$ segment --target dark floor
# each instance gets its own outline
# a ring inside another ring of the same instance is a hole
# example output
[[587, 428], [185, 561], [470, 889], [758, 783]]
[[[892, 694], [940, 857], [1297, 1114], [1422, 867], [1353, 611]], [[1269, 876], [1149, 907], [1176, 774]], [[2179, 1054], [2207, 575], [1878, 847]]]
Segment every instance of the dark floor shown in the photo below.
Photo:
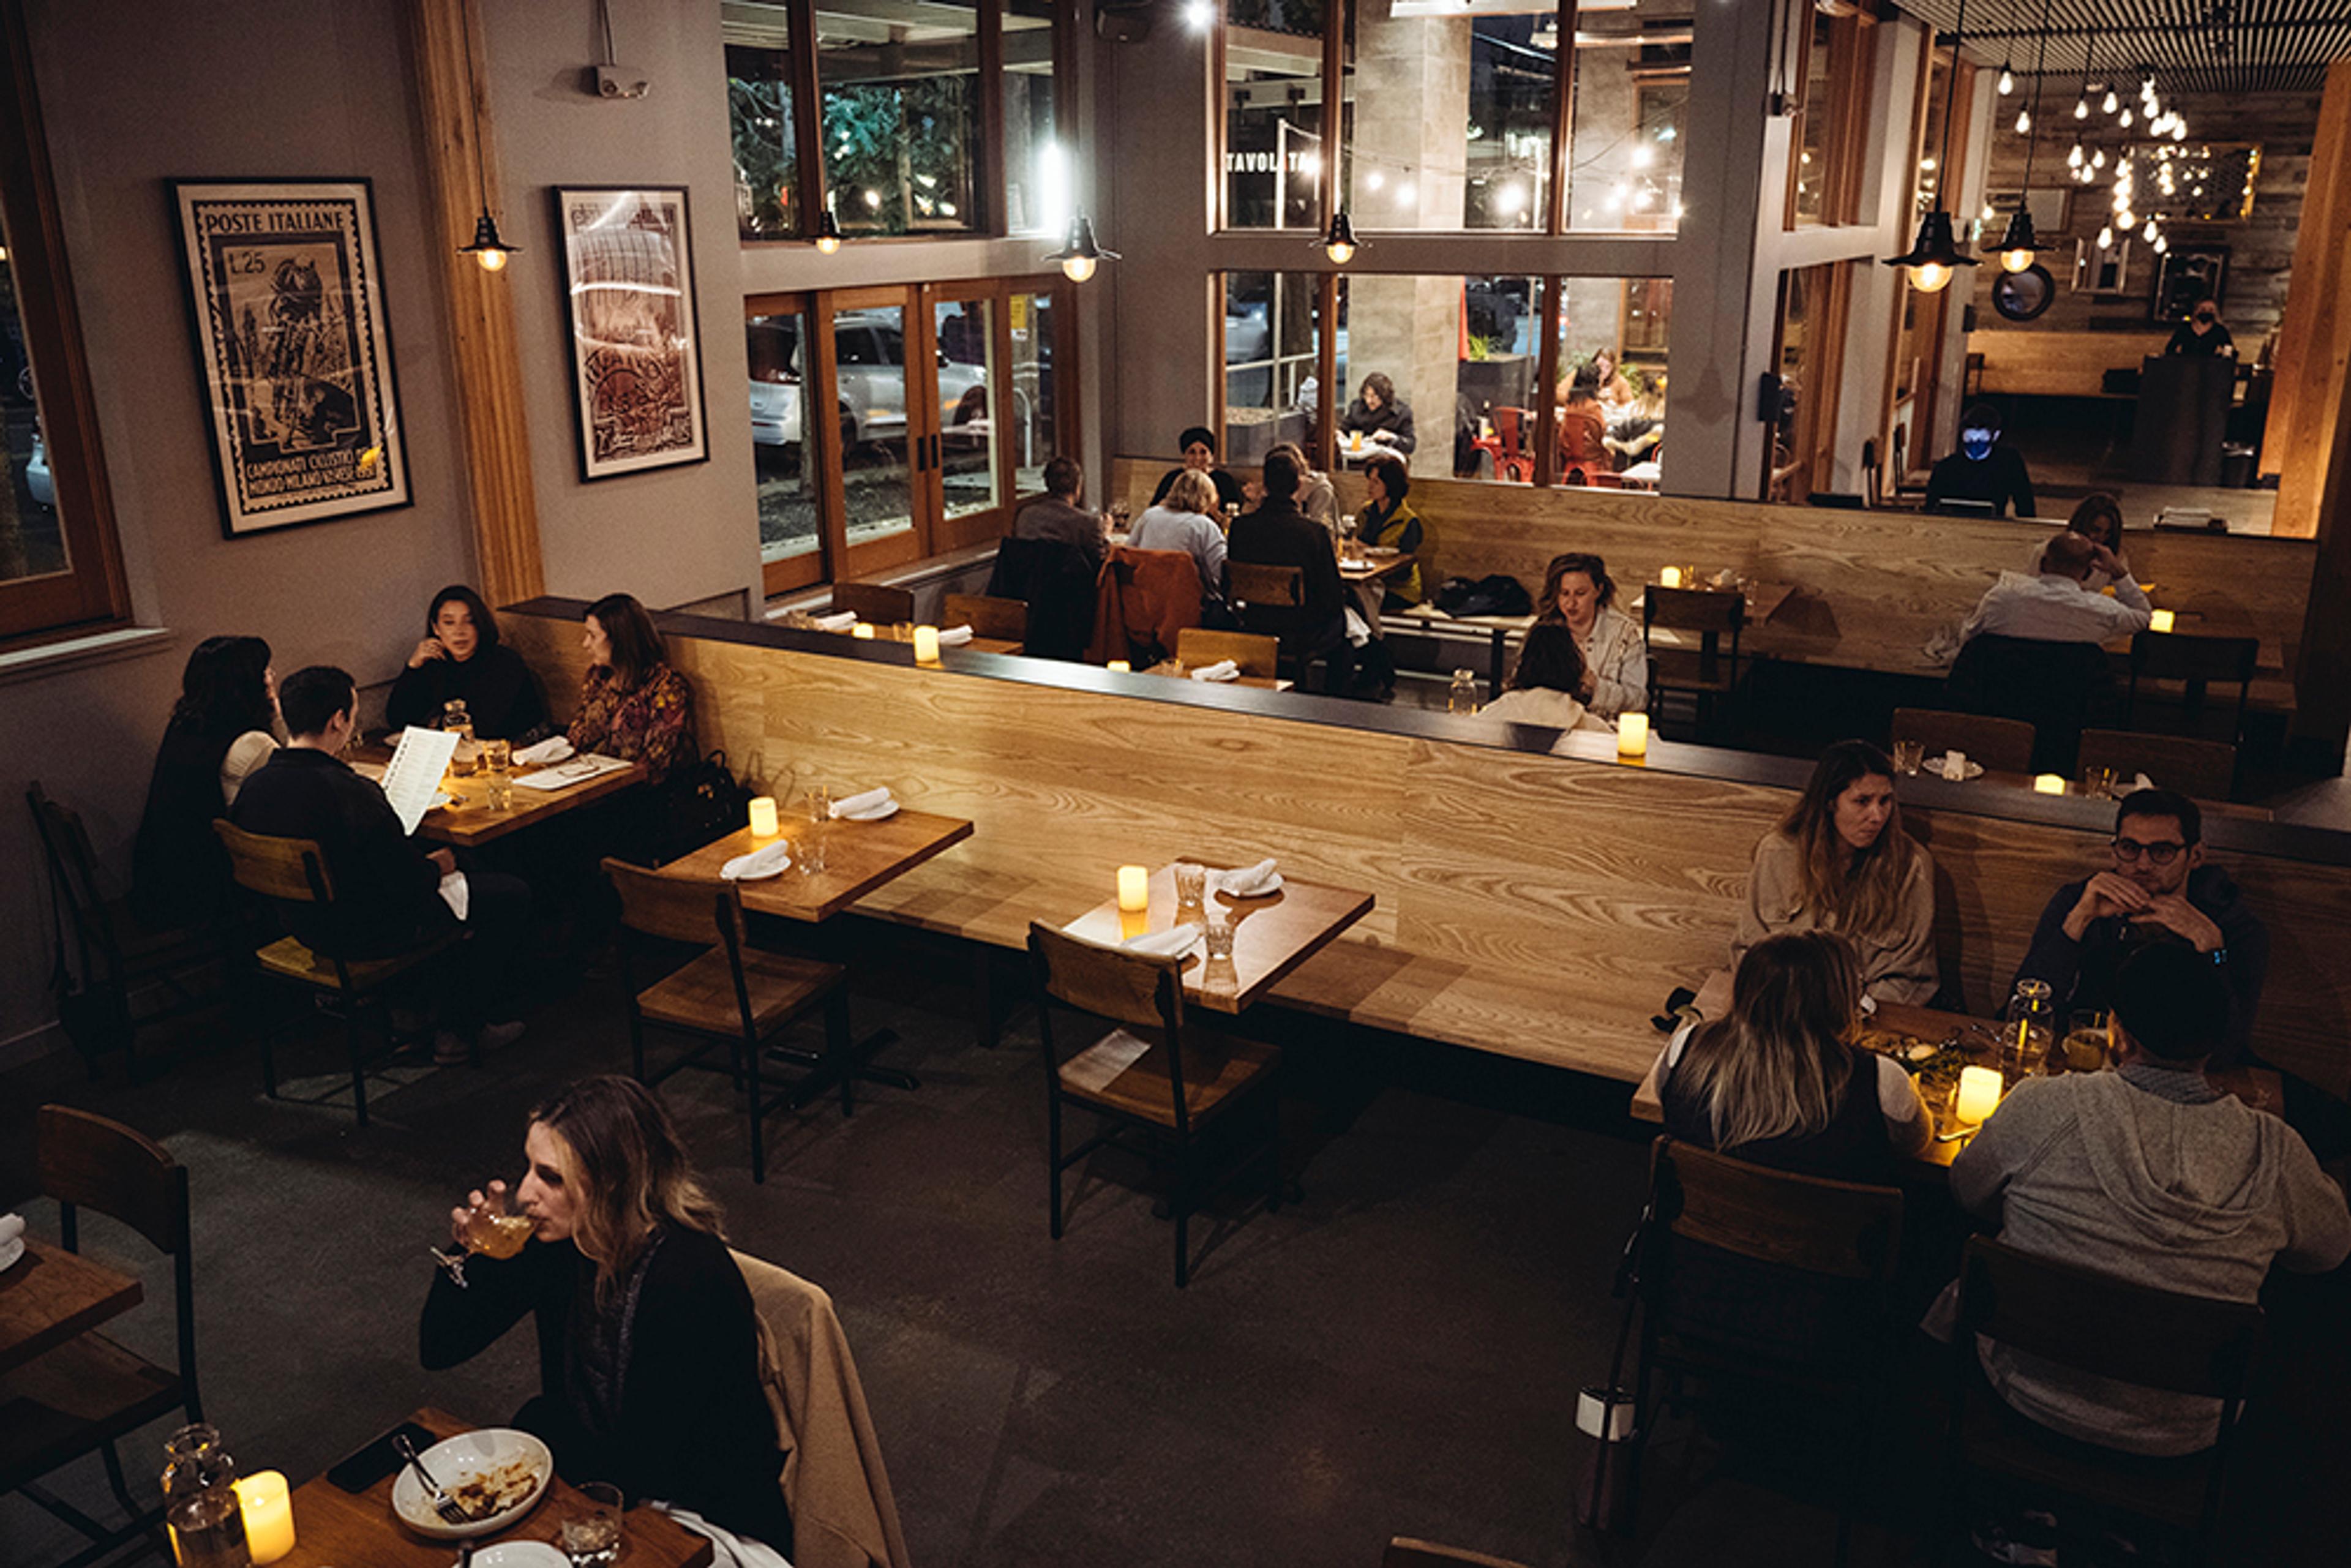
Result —
[[[993, 1052], [974, 1046], [958, 956], [907, 947], [896, 932], [849, 932], [861, 949], [858, 1023], [899, 1030], [884, 1059], [923, 1075], [916, 1093], [879, 1089], [849, 1124], [831, 1107], [771, 1123], [769, 1181], [754, 1188], [723, 1080], [684, 1074], [663, 1091], [728, 1210], [733, 1240], [826, 1286], [839, 1306], [871, 1405], [917, 1564], [1373, 1564], [1391, 1533], [1417, 1534], [1541, 1564], [1825, 1563], [1830, 1516], [1802, 1501], [1805, 1469], [1758, 1485], [1703, 1449], [1685, 1483], [1681, 1441], [1664, 1446], [1639, 1546], [1579, 1537], [1571, 1520], [1590, 1447], [1573, 1431], [1575, 1390], [1604, 1376], [1618, 1319], [1608, 1281], [1643, 1191], [1646, 1134], [1622, 1120], [1624, 1088], [1271, 1014], [1295, 1071], [1284, 1118], [1305, 1200], [1270, 1216], [1245, 1207], [1216, 1236], [1186, 1292], [1171, 1288], [1170, 1230], [1123, 1172], [1099, 1165], [1058, 1245], [1046, 1236], [1041, 1064], [1025, 1016]], [[416, 1365], [413, 1324], [448, 1207], [469, 1185], [515, 1169], [527, 1105], [571, 1076], [626, 1067], [626, 1037], [615, 983], [593, 980], [536, 1012], [529, 1036], [477, 1069], [444, 1069], [382, 1096], [365, 1133], [341, 1112], [264, 1101], [249, 1048], [204, 1041], [152, 1082], [89, 1082], [73, 1058], [55, 1057], [0, 1081], [0, 1208], [21, 1205], [37, 1233], [54, 1234], [54, 1206], [30, 1201], [30, 1109], [49, 1098], [91, 1106], [161, 1137], [193, 1174], [201, 1363], [209, 1413], [241, 1462], [307, 1479], [422, 1403], [495, 1423], [528, 1393], [534, 1356], [524, 1332], [462, 1371], [429, 1375]], [[2345, 1508], [2296, 1478], [2344, 1473], [2345, 1440], [2331, 1426], [2322, 1447], [2298, 1441], [2260, 1517], [2336, 1542]], [[76, 1543], [22, 1499], [0, 1500], [0, 1564], [56, 1563]], [[2304, 1404], [2339, 1413], [2346, 1375], [2341, 1291], [2322, 1304], [2334, 1329], [2294, 1369]], [[168, 1359], [169, 1276], [148, 1270], [149, 1304], [118, 1322], [124, 1342]], [[1859, 1563], [1925, 1562], [1915, 1543], [1864, 1530]], [[1925, 1514], [1896, 1475], [1879, 1492], [1907, 1538]], [[101, 1222], [85, 1233], [94, 1251], [137, 1260], [144, 1247]], [[166, 1423], [127, 1447], [133, 1478], [153, 1474]], [[103, 1490], [90, 1464], [61, 1490], [96, 1508]], [[331, 1082], [335, 1058], [317, 1049], [285, 1063]], [[2264, 1552], [2265, 1563], [2340, 1560]]]

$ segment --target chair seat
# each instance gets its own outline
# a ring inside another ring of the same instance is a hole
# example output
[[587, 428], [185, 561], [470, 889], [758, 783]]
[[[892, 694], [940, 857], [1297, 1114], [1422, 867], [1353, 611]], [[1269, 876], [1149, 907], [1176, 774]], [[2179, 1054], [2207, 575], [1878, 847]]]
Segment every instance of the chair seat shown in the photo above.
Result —
[[0, 1493], [12, 1492], [108, 1440], [133, 1430], [182, 1406], [184, 1396], [179, 1376], [129, 1352], [101, 1334], [90, 1332], [0, 1376]]
[[1985, 1388], [1970, 1396], [1960, 1427], [1966, 1458], [1972, 1467], [2120, 1511], [2192, 1529], [2200, 1519], [2213, 1451], [2168, 1459], [2117, 1452], [2111, 1459], [2081, 1451], [2085, 1447], [2046, 1431]]
[[1678, 688], [1729, 692], [1734, 685], [1734, 664], [1728, 653], [1719, 654], [1709, 662], [1700, 651], [1656, 648], [1650, 653], [1656, 684]]
[[[741, 1032], [741, 1019], [731, 971], [725, 953], [715, 948], [697, 956], [636, 997], [644, 1019], [675, 1028], [733, 1036]], [[748, 948], [742, 953], [745, 983], [757, 1029], [764, 1034], [825, 997], [843, 981], [845, 970], [839, 966]]]
[[[341, 989], [334, 960], [313, 951], [295, 937], [287, 936], [256, 951], [256, 959], [266, 972], [329, 991]], [[414, 968], [441, 953], [458, 940], [460, 933], [452, 931], [404, 953], [387, 957], [346, 960], [343, 967], [357, 992], [371, 991], [400, 974]]]
[[[1060, 1066], [1061, 1090], [1071, 1097], [1172, 1129], [1175, 1124], [1174, 1102], [1165, 1042], [1119, 1028]], [[1242, 1091], [1268, 1077], [1280, 1060], [1279, 1049], [1237, 1037], [1212, 1034], [1186, 1023], [1183, 1064], [1186, 1117], [1196, 1123], [1207, 1120], [1238, 1098]]]

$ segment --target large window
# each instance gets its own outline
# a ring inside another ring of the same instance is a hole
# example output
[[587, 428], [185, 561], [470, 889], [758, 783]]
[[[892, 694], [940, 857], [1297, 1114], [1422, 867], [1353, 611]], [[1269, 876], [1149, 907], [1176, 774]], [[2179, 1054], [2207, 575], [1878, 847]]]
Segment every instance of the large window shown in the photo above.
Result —
[[791, 239], [800, 236], [799, 177], [789, 36], [779, 15], [772, 24], [729, 29], [758, 42], [729, 42], [726, 47], [730, 134], [736, 171], [737, 230], [744, 239]]
[[1053, 19], [1059, 0], [1006, 0], [1003, 21], [1003, 116], [1006, 232], [1012, 234], [1061, 234], [1070, 220], [1071, 172], [1068, 153], [1058, 138], [1054, 77], [1055, 40]]
[[976, 191], [979, 148], [980, 94], [977, 5], [929, 0], [913, 7], [898, 0], [831, 0], [816, 13], [826, 183], [839, 223], [849, 235], [967, 231], [978, 226]]
[[1270, 446], [1284, 440], [1309, 444], [1315, 423], [1316, 375], [1315, 301], [1322, 280], [1314, 274], [1238, 273], [1225, 274], [1222, 348], [1225, 368], [1225, 430], [1221, 451], [1226, 462], [1256, 465]]
[[1876, 35], [1850, 7], [1832, 0], [1816, 0], [1817, 7], [1798, 21], [1802, 29], [1797, 50], [1801, 88], [1792, 131], [1787, 212], [1787, 227], [1846, 224], [1858, 219], [1862, 176], [1865, 163], [1872, 82], [1870, 42]]
[[1322, 58], [1324, 8], [1319, 0], [1286, 5], [1275, 0], [1229, 0], [1223, 39], [1225, 225], [1230, 228], [1321, 228], [1322, 179], [1326, 149]]
[[1688, 92], [1692, 28], [1688, 0], [1641, 0], [1635, 5], [1578, 16], [1574, 54], [1573, 106], [1565, 226], [1572, 231], [1676, 232], [1682, 214], [1683, 136]]

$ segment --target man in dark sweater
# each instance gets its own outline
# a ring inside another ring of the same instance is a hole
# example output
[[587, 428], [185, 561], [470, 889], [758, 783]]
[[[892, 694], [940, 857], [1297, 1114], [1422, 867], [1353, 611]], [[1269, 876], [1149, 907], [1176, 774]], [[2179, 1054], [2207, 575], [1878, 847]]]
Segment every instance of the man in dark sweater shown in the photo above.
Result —
[[1270, 632], [1280, 637], [1285, 653], [1307, 663], [1327, 654], [1326, 692], [1346, 695], [1352, 685], [1353, 652], [1346, 633], [1343, 589], [1330, 533], [1300, 512], [1293, 500], [1301, 479], [1298, 465], [1284, 452], [1269, 453], [1262, 469], [1263, 502], [1234, 521], [1228, 535], [1228, 561], [1301, 569], [1303, 602], [1299, 606], [1251, 606], [1244, 622], [1251, 630]]
[[1997, 409], [1980, 402], [1963, 413], [1960, 428], [1960, 449], [1942, 458], [1933, 465], [1925, 499], [1925, 509], [1932, 514], [1948, 499], [1986, 503], [1995, 517], [2010, 515], [2011, 506], [2018, 517], [2035, 516], [2035, 498], [2024, 461], [2015, 449], [2001, 444], [2001, 422]]
[[1226, 522], [1237, 516], [1246, 502], [1244, 485], [1229, 472], [1216, 465], [1216, 436], [1208, 428], [1195, 426], [1181, 432], [1178, 444], [1184, 459], [1183, 466], [1164, 473], [1155, 490], [1151, 502], [1155, 507], [1165, 500], [1177, 476], [1187, 468], [1206, 473], [1214, 487]]
[[1107, 544], [1105, 525], [1101, 516], [1079, 506], [1084, 482], [1080, 465], [1068, 456], [1055, 456], [1047, 463], [1042, 475], [1048, 494], [1025, 504], [1015, 517], [1014, 536], [1020, 538], [1050, 540], [1069, 544], [1082, 551], [1091, 566], [1098, 571], [1105, 558]]
[[[448, 929], [456, 918], [439, 893], [442, 879], [457, 868], [450, 849], [427, 849], [409, 837], [378, 784], [357, 774], [340, 758], [357, 729], [355, 682], [341, 669], [317, 665], [298, 671], [279, 685], [279, 703], [290, 742], [246, 781], [231, 815], [238, 826], [259, 835], [314, 841], [319, 847], [334, 897], [331, 912], [311, 904], [283, 904], [278, 910], [288, 931], [314, 951], [351, 959], [389, 957], [409, 950]], [[474, 937], [469, 979], [450, 1000], [449, 1021], [456, 1029], [474, 1029], [489, 1018], [511, 1016], [501, 993], [528, 917], [528, 890], [517, 878], [471, 871], [467, 875], [467, 925]], [[444, 1034], [436, 1054], [462, 1061], [468, 1053], [464, 1042]], [[518, 1023], [493, 1027], [487, 1043], [503, 1043], [520, 1032]]]

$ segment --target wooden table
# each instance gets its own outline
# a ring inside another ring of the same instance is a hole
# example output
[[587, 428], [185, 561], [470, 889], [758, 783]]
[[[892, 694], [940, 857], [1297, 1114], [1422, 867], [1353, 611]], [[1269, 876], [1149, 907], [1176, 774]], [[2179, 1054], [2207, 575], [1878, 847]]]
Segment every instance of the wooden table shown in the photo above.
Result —
[[[281, 1562], [284, 1568], [448, 1568], [457, 1556], [458, 1542], [428, 1540], [411, 1531], [392, 1511], [391, 1497], [396, 1473], [357, 1495], [346, 1493], [321, 1475], [295, 1490], [290, 1500], [298, 1544]], [[714, 1561], [713, 1542], [650, 1508], [637, 1505], [624, 1512], [622, 1562], [629, 1568], [704, 1568]], [[558, 1477], [530, 1512], [506, 1531], [474, 1542], [478, 1547], [512, 1540], [557, 1543], [561, 1521], [583, 1510], [583, 1500], [571, 1485]], [[475, 1428], [444, 1411], [428, 1407], [409, 1417], [434, 1433], [436, 1441]]]
[[1416, 564], [1416, 555], [1404, 551], [1390, 555], [1374, 554], [1367, 549], [1363, 559], [1349, 561], [1343, 553], [1338, 560], [1342, 580], [1348, 584], [1365, 584], [1384, 581], [1409, 570]]
[[[2204, 814], [2253, 821], [2273, 821], [2275, 811], [2266, 807], [2197, 798], [2197, 804]], [[2034, 792], [2035, 775], [1987, 768], [1980, 778], [1965, 781], [1970, 785]], [[2066, 780], [2064, 796], [2084, 799], [2078, 778]], [[2120, 794], [2111, 798], [2119, 801]], [[1932, 777], [1923, 771], [1921, 776]]]
[[0, 1275], [0, 1375], [14, 1369], [138, 1304], [144, 1297], [140, 1281], [27, 1235], [24, 1257]]
[[[1295, 683], [1286, 679], [1247, 675], [1241, 675], [1229, 682], [1199, 682], [1196, 684], [1208, 686], [1228, 685], [1278, 691], [1291, 690]], [[1170, 659], [1135, 673], [1167, 678], [1190, 679], [1188, 668], [1179, 661]]]
[[[1287, 879], [1279, 892], [1260, 898], [1238, 899], [1219, 892], [1208, 894], [1209, 911], [1235, 925], [1235, 988], [1205, 990], [1200, 983], [1206, 955], [1196, 950], [1183, 961], [1186, 1002], [1215, 1011], [1238, 1015], [1309, 957], [1330, 944], [1374, 908], [1374, 895]], [[1113, 896], [1066, 925], [1070, 934], [1113, 946], [1144, 932], [1170, 929], [1176, 904], [1172, 864], [1159, 867], [1149, 879], [1149, 906], [1139, 921], [1121, 912]]]
[[[487, 781], [483, 776], [444, 775], [441, 791], [455, 797], [453, 804], [431, 808], [418, 824], [416, 837], [456, 847], [471, 847], [489, 842], [644, 782], [650, 775], [641, 764], [632, 764], [559, 790], [540, 790], [516, 784], [511, 806], [496, 810], [487, 805]], [[388, 746], [371, 744], [360, 749], [352, 759], [355, 770], [380, 782], [392, 751]]]
[[[812, 876], [802, 873], [796, 863], [778, 876], [738, 883], [745, 909], [809, 923], [826, 921], [874, 889], [974, 834], [970, 821], [901, 809], [893, 816], [872, 823], [837, 819], [830, 823], [825, 841], [826, 871]], [[664, 875], [716, 880], [726, 862], [772, 841], [755, 839], [747, 828], [661, 867]], [[797, 844], [808, 830], [807, 822], [786, 820], [784, 836]]]
[[[1770, 622], [1797, 591], [1797, 585], [1784, 582], [1754, 582], [1747, 590], [1747, 624], [1751, 627]], [[1719, 587], [1708, 580], [1683, 586], [1696, 591], [1731, 592], [1737, 589]], [[1645, 584], [1643, 592], [1632, 599], [1627, 612], [1637, 616], [1645, 605], [1646, 588]]]
[[[943, 656], [959, 652], [1017, 654], [1022, 653], [1025, 645], [1023, 642], [975, 636], [963, 643], [943, 645], [941, 652]], [[910, 623], [885, 625], [872, 622], [875, 634], [873, 640], [909, 643], [913, 641], [914, 626]], [[853, 627], [836, 632], [813, 624], [798, 626], [794, 629], [823, 632], [831, 635], [855, 637]]]

